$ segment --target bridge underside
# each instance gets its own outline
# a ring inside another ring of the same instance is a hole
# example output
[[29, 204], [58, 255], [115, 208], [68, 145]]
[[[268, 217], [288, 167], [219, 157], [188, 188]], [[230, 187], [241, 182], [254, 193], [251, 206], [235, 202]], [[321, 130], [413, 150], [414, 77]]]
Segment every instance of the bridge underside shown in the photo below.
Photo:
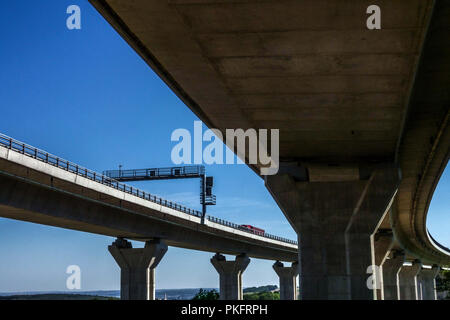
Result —
[[381, 30], [367, 30], [366, 23], [368, 2], [358, 0], [344, 1], [322, 0], [291, 1], [149, 0], [124, 1], [116, 0], [90, 0], [92, 4], [183, 101], [211, 128], [275, 128], [280, 129], [280, 170], [278, 175], [266, 177], [266, 185], [299, 236], [300, 291], [304, 298], [369, 299], [373, 293], [365, 286], [367, 267], [376, 260], [372, 253], [376, 250], [375, 232], [390, 230], [394, 233], [395, 244], [388, 247], [407, 251], [407, 256], [429, 263], [450, 263], [449, 255], [432, 244], [426, 232], [426, 215], [433, 191], [448, 160], [450, 140], [448, 126], [450, 99], [450, 45], [450, 2], [420, 0], [376, 1], [381, 10]]
[[299, 1], [211, 1], [186, 0], [176, 1], [140, 0], [131, 2], [114, 0], [92, 0], [93, 4], [150, 65], [207, 125], [223, 130], [227, 128], [280, 128], [280, 154], [282, 159], [321, 162], [354, 162], [392, 159], [395, 149], [429, 17], [432, 1], [421, 0], [377, 1], [382, 11], [382, 29], [374, 31], [366, 28], [367, 2], [358, 0], [346, 1], [317, 0]]

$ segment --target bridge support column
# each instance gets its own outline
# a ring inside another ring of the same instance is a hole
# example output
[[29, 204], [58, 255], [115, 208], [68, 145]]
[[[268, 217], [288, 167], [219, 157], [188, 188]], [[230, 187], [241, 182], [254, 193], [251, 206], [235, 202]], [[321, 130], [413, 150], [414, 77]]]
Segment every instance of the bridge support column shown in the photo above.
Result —
[[422, 266], [421, 261], [415, 260], [411, 266], [407, 265], [402, 266], [398, 274], [399, 296], [399, 300], [419, 300], [419, 288], [417, 280], [417, 276], [421, 270]]
[[433, 265], [431, 269], [422, 268], [418, 275], [418, 282], [420, 283], [422, 300], [437, 300], [436, 284], [435, 280], [440, 270], [440, 269], [437, 265]]
[[291, 267], [284, 267], [283, 263], [278, 261], [274, 263], [273, 268], [279, 277], [280, 285], [280, 300], [297, 300], [298, 293], [297, 292], [297, 277], [299, 272], [298, 267], [298, 263], [296, 262], [292, 263]]
[[157, 240], [147, 241], [144, 248], [132, 248], [131, 242], [123, 239], [118, 239], [107, 248], [121, 269], [121, 287], [120, 292], [122, 300], [155, 300], [155, 269], [168, 249], [167, 245], [162, 240]]
[[387, 166], [376, 170], [364, 181], [359, 175], [348, 177], [338, 175], [337, 180], [327, 181], [327, 176], [318, 174], [314, 182], [300, 181], [295, 181], [293, 177], [286, 174], [271, 176], [266, 176], [266, 185], [298, 235], [299, 248], [300, 292], [300, 299], [374, 299], [374, 291], [367, 286], [368, 268], [374, 264], [372, 257], [373, 243], [372, 236], [377, 228], [380, 221], [387, 212], [397, 188], [400, 177], [398, 169], [393, 166]]
[[391, 257], [386, 259], [382, 265], [382, 284], [383, 288], [382, 293], [382, 300], [399, 300], [398, 289], [398, 273], [402, 267], [405, 261], [405, 257], [404, 252], [400, 251], [392, 251], [390, 254]]
[[220, 300], [243, 300], [242, 274], [245, 270], [250, 262], [250, 260], [244, 253], [236, 257], [235, 261], [226, 261], [226, 257], [218, 253], [211, 260], [212, 264], [219, 274], [220, 280]]
[[383, 292], [384, 288], [383, 283], [384, 282], [383, 277], [382, 266], [390, 252], [394, 243], [393, 235], [391, 230], [379, 230], [374, 237], [374, 263], [377, 268], [376, 272], [374, 273], [375, 279], [377, 285], [374, 290], [374, 298], [377, 300], [383, 300]]

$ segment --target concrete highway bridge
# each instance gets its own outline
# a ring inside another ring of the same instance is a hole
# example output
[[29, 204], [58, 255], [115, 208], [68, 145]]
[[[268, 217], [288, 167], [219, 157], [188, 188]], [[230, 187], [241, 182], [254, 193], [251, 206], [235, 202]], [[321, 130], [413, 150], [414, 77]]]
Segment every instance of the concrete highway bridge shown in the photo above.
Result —
[[[431, 238], [426, 227], [427, 210], [435, 188], [449, 158], [450, 132], [448, 127], [450, 99], [450, 2], [445, 0], [351, 0], [345, 1], [329, 0], [90, 0], [93, 6], [204, 123], [223, 132], [228, 128], [280, 129], [280, 168], [278, 174], [264, 177], [266, 186], [299, 236], [298, 264], [300, 272], [300, 298], [306, 299], [434, 299], [434, 278], [439, 267], [450, 263], [449, 251]], [[381, 29], [369, 30], [367, 8], [374, 3], [381, 9]], [[367, 286], [367, 271], [382, 270], [374, 275], [380, 285], [374, 291]], [[261, 165], [252, 165], [258, 172]]]
[[[238, 225], [207, 215], [204, 220], [200, 212], [160, 198], [132, 187], [6, 136], [0, 134], [0, 216], [13, 219], [116, 237], [116, 241], [108, 248], [121, 269], [121, 299], [155, 299], [155, 268], [170, 246], [216, 253], [210, 261], [220, 274], [220, 293], [224, 299], [242, 299], [242, 275], [250, 261], [250, 257], [276, 261], [274, 267], [286, 292], [295, 293], [295, 279], [298, 273], [296, 264], [298, 248], [295, 241], [268, 234], [260, 235], [252, 233]], [[132, 248], [131, 243], [125, 239], [145, 241], [145, 248]], [[223, 253], [237, 256], [235, 261], [227, 261]], [[285, 266], [279, 261], [294, 262], [293, 266]]]

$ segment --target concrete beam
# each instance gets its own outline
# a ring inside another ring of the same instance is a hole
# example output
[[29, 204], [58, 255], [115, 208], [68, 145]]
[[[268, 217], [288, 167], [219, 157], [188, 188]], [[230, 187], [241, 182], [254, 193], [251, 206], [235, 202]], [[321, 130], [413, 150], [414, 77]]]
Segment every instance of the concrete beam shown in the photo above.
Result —
[[131, 243], [123, 239], [118, 238], [113, 244], [107, 248], [121, 269], [121, 287], [120, 292], [122, 300], [155, 300], [155, 269], [168, 249], [167, 245], [162, 240], [157, 240], [147, 241], [144, 248], [133, 248]]
[[382, 288], [383, 286], [382, 295], [382, 300], [399, 300], [398, 289], [398, 273], [402, 267], [405, 261], [405, 255], [403, 251], [392, 251], [391, 256], [386, 259], [385, 260], [382, 265]]
[[280, 289], [280, 300], [297, 300], [298, 296], [297, 287], [297, 277], [299, 273], [298, 263], [294, 262], [290, 267], [286, 267], [280, 262], [278, 261], [274, 263], [273, 268], [279, 277]]
[[418, 275], [418, 281], [420, 289], [421, 296], [421, 300], [437, 300], [436, 284], [435, 280], [440, 270], [440, 267], [434, 264], [431, 269], [422, 268]]
[[428, 23], [427, 32], [421, 54], [420, 63], [414, 74], [415, 79], [407, 109], [407, 114], [396, 152], [396, 158], [404, 173], [404, 178], [399, 188], [399, 194], [396, 210], [393, 211], [392, 222], [395, 227], [395, 232], [398, 243], [416, 258], [431, 264], [444, 265], [450, 264], [450, 251], [437, 246], [429, 237], [426, 222], [430, 201], [449, 160], [450, 140], [450, 127], [449, 123], [450, 115], [450, 95], [441, 93], [448, 92], [448, 77], [450, 73], [450, 43], [449, 39], [450, 19], [448, 19], [450, 8], [450, 1], [442, 0], [434, 0], [433, 5], [433, 11]]
[[398, 274], [398, 284], [399, 300], [419, 300], [419, 289], [417, 280], [417, 276], [421, 270], [423, 264], [419, 260], [415, 260], [411, 265], [403, 265], [400, 270]]
[[236, 257], [235, 261], [226, 261], [226, 257], [218, 253], [210, 260], [212, 264], [219, 274], [220, 280], [220, 300], [243, 300], [242, 274], [245, 270], [250, 262], [250, 260], [244, 253]]

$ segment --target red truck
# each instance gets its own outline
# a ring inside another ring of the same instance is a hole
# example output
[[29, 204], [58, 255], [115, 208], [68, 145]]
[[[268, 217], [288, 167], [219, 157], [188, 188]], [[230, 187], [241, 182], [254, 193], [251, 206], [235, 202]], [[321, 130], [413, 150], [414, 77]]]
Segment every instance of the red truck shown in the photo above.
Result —
[[241, 225], [242, 228], [252, 232], [253, 233], [259, 235], [264, 235], [265, 231], [265, 230], [258, 228], [255, 227], [251, 225]]

